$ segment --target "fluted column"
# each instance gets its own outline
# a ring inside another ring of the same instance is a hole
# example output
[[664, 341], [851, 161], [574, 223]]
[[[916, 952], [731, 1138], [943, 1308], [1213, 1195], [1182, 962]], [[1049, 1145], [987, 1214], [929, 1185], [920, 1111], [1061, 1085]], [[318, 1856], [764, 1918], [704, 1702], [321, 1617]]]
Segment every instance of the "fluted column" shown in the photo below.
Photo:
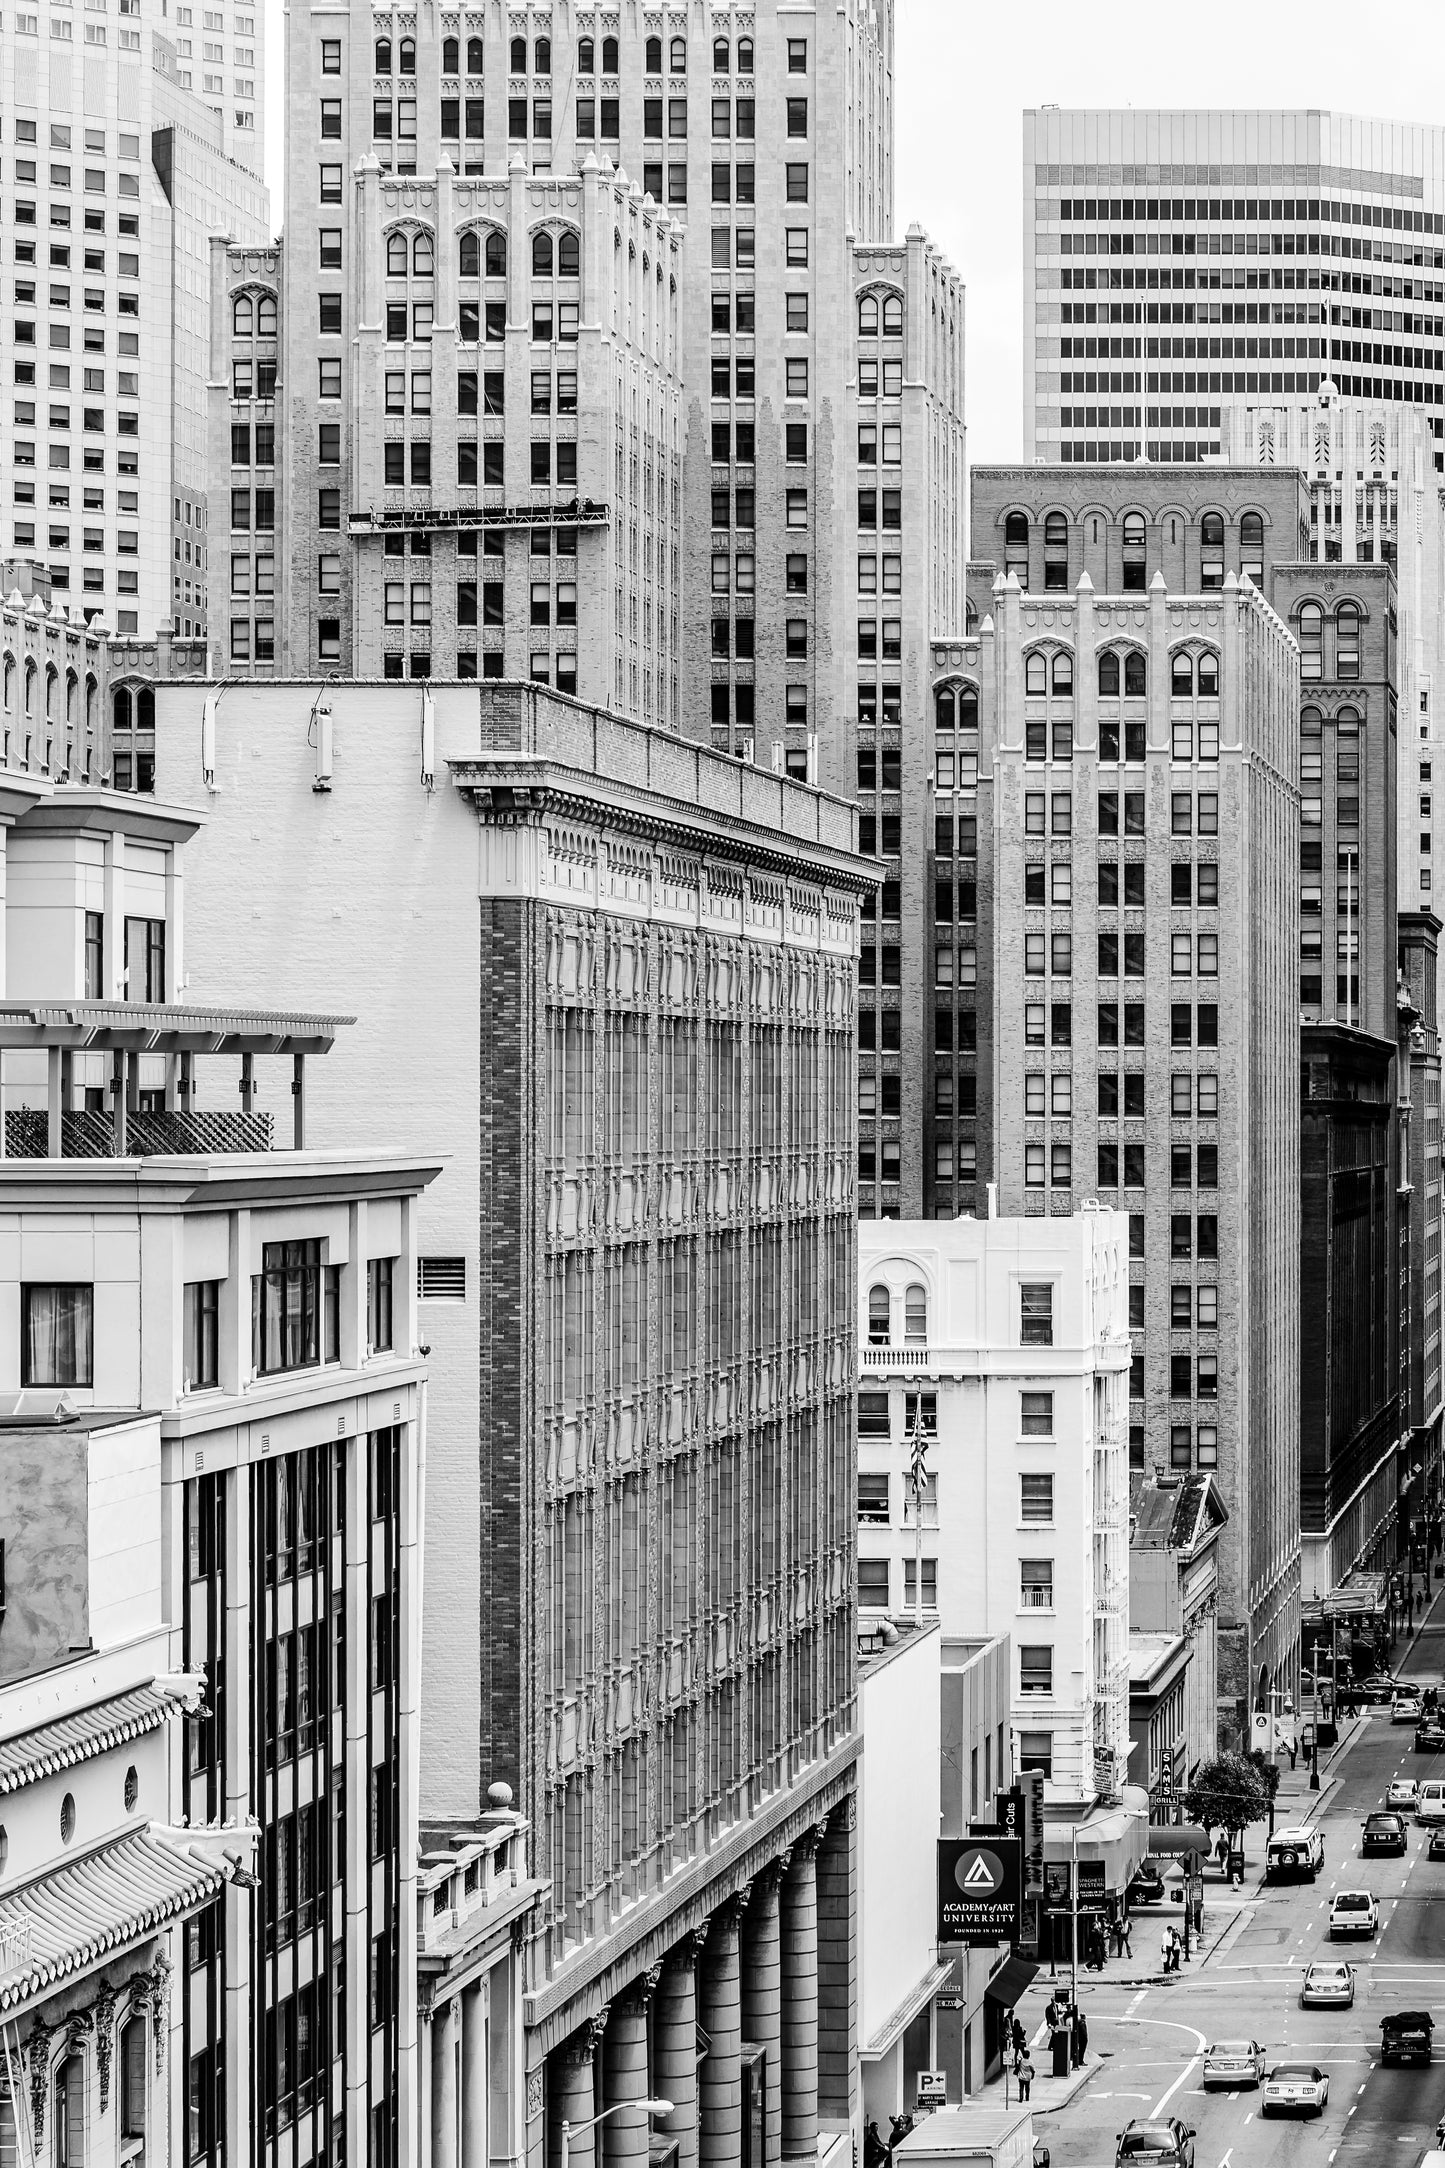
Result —
[[[648, 2009], [656, 1976], [650, 1973], [632, 1982], [612, 2006], [603, 2048], [604, 2108], [611, 2109], [619, 2103], [648, 2099]], [[649, 2152], [649, 2124], [645, 2113], [622, 2111], [602, 2126], [603, 2152], [606, 2168], [645, 2168]]]
[[462, 2168], [489, 2168], [488, 1994], [486, 1986], [479, 1982], [465, 1989], [461, 1998], [462, 2022]]
[[673, 2114], [658, 2119], [658, 2128], [677, 2139], [679, 2168], [698, 2168], [697, 1967], [703, 1937], [691, 1934], [669, 1954], [658, 1988], [654, 2024], [655, 2082], [658, 2096], [673, 2101]]
[[548, 2155], [551, 2168], [561, 2168], [561, 2126], [564, 2120], [569, 2123], [569, 2168], [593, 2168], [596, 2130], [579, 2126], [590, 2124], [596, 2113], [594, 2065], [595, 2052], [605, 2029], [607, 2013], [605, 2006], [601, 2013], [581, 2027], [547, 2057], [547, 2083], [549, 2119]]
[[781, 2159], [782, 2142], [781, 2071], [782, 2055], [781, 2004], [780, 1887], [787, 1863], [786, 1852], [755, 1880], [750, 1891], [741, 1973], [742, 2027], [744, 2039], [766, 2050], [765, 2084], [764, 2158], [770, 2168]]
[[742, 2042], [739, 1967], [739, 1902], [734, 1898], [713, 1913], [701, 1964], [702, 2021], [711, 2043], [700, 2073], [699, 2159], [703, 2168], [737, 2168], [742, 2149], [741, 2046]]
[[457, 2168], [457, 2132], [458, 2128], [457, 2069], [460, 2006], [457, 1998], [453, 1997], [433, 2012], [431, 2029], [432, 2075], [431, 2092], [432, 2168]]
[[818, 2128], [818, 2001], [816, 1855], [818, 1832], [810, 1831], [794, 1848], [781, 1896], [781, 1951], [782, 1969], [781, 2034], [782, 2158], [816, 2157]]

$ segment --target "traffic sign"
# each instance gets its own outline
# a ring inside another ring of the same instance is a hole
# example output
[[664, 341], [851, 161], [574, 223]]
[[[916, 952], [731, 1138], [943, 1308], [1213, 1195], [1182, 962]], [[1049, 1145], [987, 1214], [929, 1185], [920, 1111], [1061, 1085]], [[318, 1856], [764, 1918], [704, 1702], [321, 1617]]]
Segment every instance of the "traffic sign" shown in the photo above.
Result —
[[1001, 1940], [1017, 1940], [1020, 1929], [1022, 1846], [1018, 1838], [992, 1835], [982, 1840], [941, 1840], [938, 1845], [938, 1942], [982, 1946]]

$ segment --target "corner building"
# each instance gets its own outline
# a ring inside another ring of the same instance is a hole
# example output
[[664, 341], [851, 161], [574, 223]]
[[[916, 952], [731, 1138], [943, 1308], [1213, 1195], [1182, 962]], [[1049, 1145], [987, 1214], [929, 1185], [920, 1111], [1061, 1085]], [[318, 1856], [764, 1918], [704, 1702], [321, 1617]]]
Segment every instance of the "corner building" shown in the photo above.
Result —
[[[857, 898], [872, 881], [848, 803], [526, 684], [335, 688], [334, 754], [307, 742], [320, 685], [231, 684], [216, 708], [215, 791], [198, 764], [206, 688], [159, 688], [162, 787], [209, 808], [206, 860], [248, 867], [255, 916], [245, 921], [203, 877], [188, 896], [192, 981], [259, 976], [287, 925], [314, 927], [300, 981], [372, 992], [350, 1079], [317, 1079], [366, 1133], [393, 1133], [397, 1105], [421, 1109], [448, 1163], [417, 1226], [418, 1334], [430, 1350], [421, 1783], [426, 1822], [471, 1818], [494, 1781], [513, 1787], [546, 1889], [525, 1930], [526, 2157], [557, 2160], [567, 2119], [573, 2160], [592, 2159], [594, 2109], [661, 2096], [680, 2162], [736, 2163], [748, 2127], [753, 2160], [847, 2157], [856, 2099], [854, 1439], [856, 1241], [854, 1072]], [[646, 2162], [649, 2136], [642, 2115], [609, 2121], [606, 2160]], [[450, 2099], [455, 2030], [432, 2026], [431, 2101]]]
[[[1093, 1194], [1130, 1215], [1130, 1461], [1214, 1469], [1233, 1508], [1220, 1556], [1219, 1701], [1222, 1734], [1237, 1732], [1254, 1691], [1291, 1678], [1299, 1632], [1299, 1265], [1297, 645], [1259, 593], [1266, 529], [1297, 553], [1308, 512], [1299, 474], [1213, 469], [1207, 481], [1135, 467], [1072, 473], [981, 469], [973, 477], [973, 536], [1003, 561], [969, 570], [979, 634], [980, 803], [989, 813], [978, 884], [992, 895], [991, 982], [977, 1068], [988, 1076], [989, 1170], [1005, 1212], [1059, 1215]], [[1206, 511], [1222, 515], [1219, 554], [1204, 545]]]

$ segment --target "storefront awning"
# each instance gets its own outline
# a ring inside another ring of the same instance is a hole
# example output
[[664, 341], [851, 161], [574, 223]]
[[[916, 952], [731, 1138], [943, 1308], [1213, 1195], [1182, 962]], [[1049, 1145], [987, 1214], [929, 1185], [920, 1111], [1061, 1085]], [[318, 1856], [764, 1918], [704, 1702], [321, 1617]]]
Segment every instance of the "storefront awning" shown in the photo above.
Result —
[[1148, 1832], [1148, 1853], [1157, 1857], [1180, 1857], [1194, 1852], [1207, 1853], [1211, 1848], [1207, 1832], [1198, 1825], [1152, 1825]]
[[1039, 1973], [1039, 1966], [1013, 1953], [987, 1984], [985, 1990], [985, 1998], [1011, 2010]]

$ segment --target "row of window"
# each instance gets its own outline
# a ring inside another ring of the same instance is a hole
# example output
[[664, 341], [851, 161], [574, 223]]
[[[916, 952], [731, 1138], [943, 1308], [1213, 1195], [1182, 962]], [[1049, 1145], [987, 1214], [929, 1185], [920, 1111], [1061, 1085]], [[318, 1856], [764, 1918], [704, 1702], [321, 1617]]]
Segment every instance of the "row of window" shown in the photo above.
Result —
[[[373, 51], [374, 72], [379, 76], [399, 75], [414, 76], [417, 72], [417, 40], [404, 36], [395, 42], [385, 36], [376, 38]], [[553, 68], [552, 38], [540, 35], [533, 42], [529, 69], [527, 39], [521, 35], [511, 37], [508, 50], [509, 74], [550, 76]], [[599, 43], [590, 35], [578, 39], [576, 74], [588, 78], [597, 73]], [[441, 43], [441, 71], [445, 76], [462, 73], [463, 44], [456, 36], [446, 36]], [[600, 39], [601, 74], [612, 76], [619, 74], [620, 48], [618, 37], [610, 35]], [[651, 34], [644, 41], [644, 72], [652, 76], [663, 74], [663, 39]], [[667, 44], [668, 73], [676, 77], [687, 74], [687, 40], [674, 36]], [[715, 36], [712, 47], [712, 74], [720, 75], [733, 73], [732, 50], [728, 38]], [[321, 73], [339, 75], [342, 71], [341, 40], [321, 40]], [[484, 74], [484, 48], [482, 38], [470, 37], [465, 44], [466, 74], [478, 77]], [[749, 36], [738, 39], [735, 71], [742, 76], [754, 73], [754, 43]], [[789, 73], [807, 73], [807, 40], [787, 40]]]
[[[1099, 654], [1097, 668], [1098, 693], [1104, 698], [1144, 698], [1147, 692], [1147, 664], [1142, 652], [1110, 649]], [[1170, 697], [1212, 699], [1219, 697], [1219, 657], [1212, 651], [1181, 650], [1172, 655], [1170, 667]], [[1074, 657], [1067, 651], [1033, 649], [1025, 654], [1025, 692], [1032, 697], [1074, 695]]]
[[[1145, 1072], [1139, 1071], [1100, 1071], [1097, 1078], [1097, 1108], [1100, 1118], [1146, 1118]], [[1067, 1070], [1054, 1073], [1027, 1072], [1024, 1079], [1024, 1113], [1032, 1118], [1071, 1116], [1074, 1110], [1072, 1073]], [[1206, 1119], [1218, 1116], [1218, 1072], [1175, 1072], [1170, 1079], [1170, 1117], [1187, 1120], [1195, 1113]]]
[[[1043, 521], [1044, 591], [1066, 591], [1069, 587], [1069, 547], [1073, 522], [1064, 511], [1046, 513]], [[1143, 512], [1127, 512], [1121, 517], [1123, 591], [1144, 592], [1146, 584], [1147, 524]], [[1200, 517], [1200, 587], [1205, 590], [1222, 589], [1225, 576], [1225, 524], [1222, 514], [1207, 512]], [[1005, 568], [1027, 590], [1030, 576], [1031, 523], [1028, 514], [1016, 510], [1005, 517]], [[1264, 527], [1262, 514], [1247, 511], [1238, 518], [1240, 570], [1257, 585], [1263, 583]]]
[[[1072, 835], [1073, 801], [1070, 792], [1025, 792], [1025, 835], [1065, 837]], [[1170, 803], [1170, 832], [1175, 835], [1218, 835], [1218, 792], [1173, 792]], [[1099, 836], [1120, 836], [1120, 792], [1098, 793], [1097, 822]], [[1144, 792], [1124, 792], [1122, 835], [1144, 837], [1146, 800]]]
[[[1027, 1002], [1024, 1013], [1024, 1046], [1070, 1048], [1073, 1044], [1071, 1003], [1064, 1001], [1051, 1003]], [[1170, 1003], [1170, 1045], [1172, 1049], [1218, 1046], [1218, 1008], [1216, 1003]], [[1121, 1011], [1118, 1002], [1100, 1003], [1097, 1008], [1097, 1045], [1144, 1049], [1146, 1044], [1145, 1005], [1142, 1001], [1123, 1003], [1121, 1036]]]

